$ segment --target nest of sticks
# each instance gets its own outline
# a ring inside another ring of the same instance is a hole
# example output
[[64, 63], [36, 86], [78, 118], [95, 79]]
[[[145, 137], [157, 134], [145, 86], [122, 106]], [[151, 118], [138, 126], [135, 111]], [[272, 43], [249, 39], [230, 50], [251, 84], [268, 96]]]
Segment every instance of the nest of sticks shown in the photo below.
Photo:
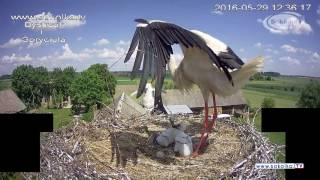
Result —
[[[208, 144], [201, 155], [195, 158], [189, 157], [180, 157], [175, 154], [172, 146], [165, 148], [160, 146], [155, 143], [155, 138], [164, 130], [171, 127], [168, 116], [149, 116], [133, 117], [126, 119], [121, 119], [121, 117], [117, 117], [112, 109], [104, 108], [96, 113], [94, 120], [88, 124], [79, 120], [75, 120], [64, 128], [57, 130], [53, 133], [42, 133], [41, 140], [41, 163], [40, 161], [41, 171], [38, 173], [22, 173], [26, 179], [34, 178], [39, 179], [179, 179], [201, 179], [205, 178], [222, 179], [279, 179], [279, 173], [275, 170], [263, 170], [255, 168], [255, 163], [272, 163], [276, 162], [276, 154], [281, 147], [271, 143], [260, 132], [255, 129], [251, 123], [238, 123], [228, 120], [222, 120], [216, 122], [215, 130], [210, 135], [208, 139]], [[194, 143], [199, 142], [203, 116], [179, 116], [174, 119], [176, 123], [185, 123], [187, 126], [186, 133], [191, 136]]]

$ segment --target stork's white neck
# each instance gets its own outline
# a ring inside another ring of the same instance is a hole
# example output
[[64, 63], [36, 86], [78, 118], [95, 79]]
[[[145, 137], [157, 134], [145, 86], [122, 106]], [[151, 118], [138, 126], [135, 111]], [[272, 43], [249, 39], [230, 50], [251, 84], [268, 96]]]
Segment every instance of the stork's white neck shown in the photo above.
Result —
[[135, 26], [138, 27], [145, 27], [149, 25], [145, 23], [144, 23], [139, 23]]

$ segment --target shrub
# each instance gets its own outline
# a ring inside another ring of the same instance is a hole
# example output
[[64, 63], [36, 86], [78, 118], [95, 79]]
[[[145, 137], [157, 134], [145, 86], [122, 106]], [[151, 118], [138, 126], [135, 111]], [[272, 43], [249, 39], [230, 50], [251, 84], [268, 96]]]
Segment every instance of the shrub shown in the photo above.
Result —
[[77, 113], [77, 111], [83, 104], [86, 108], [85, 112], [87, 112], [91, 106], [96, 104], [100, 101], [101, 102], [103, 96], [104, 88], [104, 80], [100, 79], [98, 75], [90, 71], [84, 71], [83, 73], [74, 80], [71, 86], [71, 90], [73, 106], [75, 106], [74, 110], [73, 112]]
[[308, 84], [302, 91], [300, 95], [300, 97], [297, 104], [298, 107], [309, 108], [320, 108], [320, 84], [312, 82], [313, 83]]
[[263, 107], [261, 108], [271, 108], [275, 107], [275, 102], [273, 98], [264, 98], [261, 106]]
[[295, 91], [295, 87], [293, 85], [290, 89], [290, 91], [293, 91], [291, 92]]

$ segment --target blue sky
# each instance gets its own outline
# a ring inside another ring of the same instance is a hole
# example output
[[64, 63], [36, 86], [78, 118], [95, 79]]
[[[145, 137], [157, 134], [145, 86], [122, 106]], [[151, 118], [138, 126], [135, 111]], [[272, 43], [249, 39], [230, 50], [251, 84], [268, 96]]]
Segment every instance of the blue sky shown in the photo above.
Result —
[[[171, 0], [159, 1], [143, 0], [139, 1], [119, 0], [100, 1], [96, 0], [80, 1], [60, 1], [54, 2], [47, 0], [32, 0], [28, 1], [4, 0], [0, 2], [0, 74], [10, 74], [15, 67], [22, 64], [31, 64], [35, 66], [45, 66], [50, 69], [57, 67], [65, 67], [71, 65], [80, 71], [95, 63], [104, 63], [111, 64], [120, 59], [118, 63], [111, 68], [112, 71], [119, 70], [131, 70], [132, 60], [127, 64], [123, 63], [123, 57], [134, 32], [136, 24], [133, 20], [136, 18], [155, 19], [171, 22], [189, 29], [195, 29], [205, 32], [226, 43], [245, 61], [263, 54], [266, 58], [264, 71], [276, 71], [283, 74], [294, 75], [320, 76], [320, 5], [316, 0], [302, 1], [260, 1], [259, 4], [268, 4], [269, 9], [264, 11], [259, 10], [245, 11], [216, 11], [215, 8], [222, 4], [245, 5], [251, 4], [258, 8], [258, 3], [254, 1], [212, 1], [181, 0], [175, 1]], [[11, 16], [18, 15], [40, 15], [53, 17], [63, 14], [70, 15], [83, 15], [84, 19], [64, 21], [64, 27], [53, 29], [42, 28], [42, 35], [39, 29], [31, 29], [25, 27], [26, 20], [12, 20]], [[304, 19], [288, 29], [273, 30], [264, 25], [267, 17], [276, 15], [289, 11], [283, 7], [289, 2], [293, 5], [297, 4], [298, 10], [294, 12]], [[32, 43], [36, 39], [58, 40], [65, 39], [55, 43]], [[276, 11], [271, 9], [274, 3], [283, 5], [282, 9]], [[302, 11], [301, 5], [311, 4], [310, 9]], [[177, 50], [177, 57], [181, 57], [181, 51]]]

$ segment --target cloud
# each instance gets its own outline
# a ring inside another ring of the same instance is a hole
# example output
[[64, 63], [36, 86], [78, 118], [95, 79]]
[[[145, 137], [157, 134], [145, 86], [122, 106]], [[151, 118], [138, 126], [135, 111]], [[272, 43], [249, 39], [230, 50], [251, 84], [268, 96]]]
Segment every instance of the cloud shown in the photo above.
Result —
[[[73, 19], [65, 19], [60, 22], [61, 23], [63, 28], [73, 28], [81, 26], [87, 23], [86, 22], [84, 19], [71, 18]], [[70, 15], [71, 17], [75, 17], [77, 15]]]
[[22, 38], [23, 39], [19, 38], [15, 38], [17, 39], [11, 38], [9, 41], [1, 45], [0, 46], [2, 48], [13, 48], [19, 46], [20, 46], [19, 49], [20, 50], [24, 47], [19, 45], [27, 45], [27, 48], [36, 48], [41, 46], [42, 44], [42, 42], [38, 41], [29, 41], [29, 43]]
[[319, 5], [317, 10], [317, 14], [320, 15], [320, 5]]
[[264, 27], [272, 33], [277, 34], [285, 35], [292, 34], [300, 35], [301, 34], [309, 34], [314, 31], [313, 30], [310, 24], [308, 24], [305, 20], [303, 16], [298, 13], [294, 12], [283, 12], [276, 15], [266, 17], [263, 21], [258, 20], [258, 22], [263, 24]]
[[41, 46], [42, 44], [42, 42], [38, 41], [34, 42], [30, 42], [27, 47], [28, 48], [37, 48]]
[[244, 52], [246, 50], [244, 48], [240, 48], [239, 51], [240, 52]]
[[17, 38], [15, 39], [11, 38], [9, 41], [1, 45], [0, 46], [2, 48], [12, 48], [23, 44], [24, 42], [21, 38]]
[[80, 61], [86, 59], [87, 59], [91, 56], [87, 53], [83, 53], [83, 52], [78, 53], [74, 53], [70, 48], [68, 44], [65, 44], [63, 47], [62, 45], [63, 53], [57, 57], [57, 59], [62, 60], [76, 60]]
[[298, 48], [288, 44], [285, 44], [281, 46], [281, 49], [285, 50], [285, 51], [294, 53], [298, 52], [309, 55], [313, 53], [312, 51], [302, 48]]
[[25, 27], [30, 29], [43, 30], [53, 30], [60, 29], [73, 28], [81, 26], [85, 24], [86, 24], [85, 16], [79, 15], [74, 15], [72, 14], [68, 15], [64, 14], [60, 15], [54, 15], [50, 12], [43, 12], [40, 14], [38, 14], [31, 17], [24, 23]]
[[[87, 48], [83, 50], [84, 53], [88, 53], [89, 54], [93, 57], [101, 58], [106, 59], [118, 59], [122, 57], [126, 54], [126, 50], [124, 48], [120, 47], [117, 47], [112, 49], [110, 48], [97, 49], [95, 48]], [[135, 57], [136, 51], [135, 51], [131, 57]]]
[[262, 43], [258, 42], [259, 43], [254, 44], [254, 47], [258, 48], [262, 48]]
[[50, 55], [48, 56], [38, 57], [37, 60], [42, 61], [47, 61], [52, 59], [54, 58]]
[[106, 45], [110, 43], [110, 41], [104, 38], [101, 39], [94, 43], [95, 46], [102, 46]]
[[270, 52], [274, 54], [278, 54], [279, 52], [277, 50], [270, 48], [266, 48], [265, 50], [266, 52]]
[[287, 63], [290, 65], [300, 65], [301, 64], [299, 60], [296, 59], [289, 56], [283, 56], [285, 57], [280, 57], [279, 60]]
[[314, 52], [312, 56], [314, 58], [318, 60], [320, 60], [320, 55], [316, 52]]
[[120, 48], [114, 49], [116, 50], [110, 49], [105, 48], [103, 49], [99, 51], [98, 50], [97, 56], [100, 58], [114, 59], [118, 59], [125, 53], [123, 49], [118, 49]]
[[81, 36], [76, 39], [79, 41], [81, 41], [83, 38]]
[[258, 49], [263, 48], [270, 48], [274, 46], [271, 44], [264, 44], [260, 42], [258, 42], [253, 45], [255, 48], [260, 48]]
[[120, 40], [117, 44], [117, 45], [122, 46], [129, 46], [130, 45], [130, 41], [128, 41]]
[[294, 47], [290, 45], [286, 44], [285, 44], [281, 46], [281, 49], [283, 49], [288, 52], [295, 52], [293, 53], [297, 52], [297, 48]]
[[8, 64], [16, 63], [20, 63], [29, 62], [33, 60], [33, 58], [28, 54], [24, 56], [20, 56], [15, 54], [14, 52], [11, 56], [6, 55], [2, 57], [2, 59], [1, 63]]
[[315, 52], [314, 52], [309, 60], [309, 62], [320, 64], [320, 57], [319, 53]]

